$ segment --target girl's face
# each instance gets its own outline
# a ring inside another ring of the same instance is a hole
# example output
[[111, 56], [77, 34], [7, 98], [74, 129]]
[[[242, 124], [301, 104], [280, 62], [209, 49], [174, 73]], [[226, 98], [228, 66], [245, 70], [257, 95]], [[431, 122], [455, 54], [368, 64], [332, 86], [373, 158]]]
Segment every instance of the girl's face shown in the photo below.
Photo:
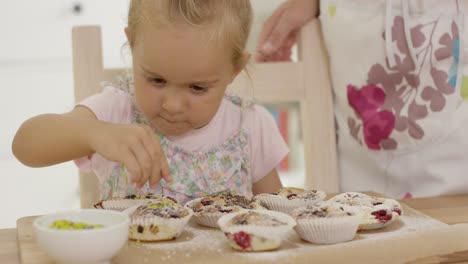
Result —
[[174, 136], [181, 135], [189, 131], [203, 127], [213, 118], [219, 107], [227, 87], [243, 67], [234, 67], [231, 58], [232, 51], [217, 41], [210, 40], [207, 31], [184, 25], [166, 26], [157, 27], [148, 23], [142, 23], [138, 29], [135, 44], [132, 50], [135, 92], [136, 100], [141, 111], [155, 127], [165, 135]]

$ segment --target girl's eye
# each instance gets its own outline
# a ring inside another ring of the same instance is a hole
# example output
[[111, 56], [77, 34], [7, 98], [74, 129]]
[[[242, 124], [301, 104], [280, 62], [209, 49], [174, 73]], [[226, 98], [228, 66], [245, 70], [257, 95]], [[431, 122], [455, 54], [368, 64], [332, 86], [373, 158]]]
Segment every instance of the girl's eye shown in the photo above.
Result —
[[149, 78], [148, 81], [157, 86], [162, 86], [166, 84], [166, 81], [164, 79], [160, 78]]
[[196, 85], [191, 85], [190, 87], [192, 90], [193, 91], [196, 93], [201, 93], [206, 92], [208, 88]]

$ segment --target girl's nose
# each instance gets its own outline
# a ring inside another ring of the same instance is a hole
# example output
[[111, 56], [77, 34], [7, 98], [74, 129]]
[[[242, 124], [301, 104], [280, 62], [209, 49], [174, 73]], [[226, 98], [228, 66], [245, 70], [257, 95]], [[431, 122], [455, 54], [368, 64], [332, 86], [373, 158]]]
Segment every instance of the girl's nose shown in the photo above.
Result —
[[165, 112], [172, 114], [177, 114], [183, 112], [183, 101], [182, 94], [178, 91], [174, 91], [178, 89], [167, 89], [167, 91], [164, 96], [163, 101], [162, 107]]

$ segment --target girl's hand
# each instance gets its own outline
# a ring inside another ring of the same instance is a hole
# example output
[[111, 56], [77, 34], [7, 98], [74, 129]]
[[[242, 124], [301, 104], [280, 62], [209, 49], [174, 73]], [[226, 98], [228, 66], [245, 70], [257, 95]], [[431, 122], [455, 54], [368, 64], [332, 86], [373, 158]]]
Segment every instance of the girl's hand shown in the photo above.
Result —
[[317, 0], [288, 0], [279, 6], [276, 10], [267, 20], [264, 24], [257, 43], [256, 54], [255, 58], [257, 62], [280, 61], [291, 61], [291, 52], [292, 46], [297, 42], [297, 33], [301, 27], [317, 16], [318, 4]]
[[159, 141], [150, 127], [143, 125], [122, 125], [106, 123], [101, 122], [89, 137], [89, 142], [90, 146], [93, 150], [109, 160], [124, 164], [127, 168], [130, 174], [132, 182], [136, 183], [137, 187], [140, 188], [148, 181], [151, 188], [155, 188], [162, 177], [169, 182], [172, 180], [168, 163], [162, 149]]

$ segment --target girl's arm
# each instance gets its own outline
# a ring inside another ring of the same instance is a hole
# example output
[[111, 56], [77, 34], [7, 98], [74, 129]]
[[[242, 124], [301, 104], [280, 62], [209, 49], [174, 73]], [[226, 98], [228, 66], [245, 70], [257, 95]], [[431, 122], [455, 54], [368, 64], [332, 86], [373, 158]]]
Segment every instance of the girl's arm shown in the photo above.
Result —
[[149, 181], [151, 187], [156, 187], [162, 176], [168, 181], [171, 181], [170, 170], [159, 141], [154, 135], [153, 131], [148, 126], [138, 125], [122, 125], [99, 121], [91, 110], [83, 106], [77, 106], [72, 112], [64, 114], [45, 114], [27, 120], [19, 129], [15, 136], [12, 146], [14, 155], [25, 165], [33, 167], [39, 167], [51, 165], [80, 158], [94, 153], [98, 153], [108, 160], [124, 164], [130, 172], [132, 181], [137, 183], [137, 187], [143, 186], [145, 182]]
[[256, 195], [262, 193], [269, 193], [278, 191], [282, 186], [279, 176], [276, 169], [273, 169], [273, 170], [260, 180], [257, 182], [253, 184], [253, 194]]
[[99, 127], [100, 123], [96, 118], [93, 112], [87, 108], [82, 106], [77, 106], [74, 110], [69, 113], [63, 114], [45, 114], [34, 117], [24, 122], [15, 135], [12, 146], [13, 153], [19, 161], [28, 166], [33, 167], [40, 167], [52, 165], [75, 159], [92, 154], [94, 151], [90, 145], [90, 135]]

